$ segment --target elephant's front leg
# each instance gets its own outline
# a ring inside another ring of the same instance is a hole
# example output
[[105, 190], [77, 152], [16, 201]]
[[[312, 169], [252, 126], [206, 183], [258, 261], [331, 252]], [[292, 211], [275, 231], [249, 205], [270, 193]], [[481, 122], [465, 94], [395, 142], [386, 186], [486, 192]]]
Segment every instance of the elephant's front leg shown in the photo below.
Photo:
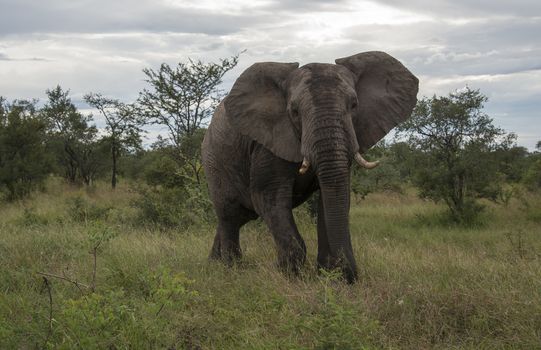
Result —
[[262, 216], [273, 236], [276, 246], [278, 258], [278, 265], [280, 269], [286, 272], [290, 272], [297, 274], [304, 263], [306, 259], [306, 247], [304, 241], [300, 235], [294, 221], [291, 208], [281, 207], [275, 207], [262, 214]]
[[277, 247], [278, 264], [281, 269], [288, 272], [298, 273], [306, 258], [306, 246], [300, 235], [293, 217], [292, 207], [294, 179], [298, 166], [280, 159], [269, 153], [261, 155], [253, 161], [251, 172], [251, 185], [252, 201], [257, 212], [265, 222], [272, 234]]

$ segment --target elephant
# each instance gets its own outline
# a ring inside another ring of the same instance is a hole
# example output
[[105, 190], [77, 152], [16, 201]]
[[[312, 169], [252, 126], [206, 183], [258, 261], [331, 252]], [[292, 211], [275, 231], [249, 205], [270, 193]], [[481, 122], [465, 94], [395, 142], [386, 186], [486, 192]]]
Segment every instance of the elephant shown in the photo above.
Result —
[[299, 67], [299, 63], [263, 62], [253, 64], [240, 75], [229, 92], [216, 108], [202, 144], [202, 161], [217, 219], [217, 229], [209, 258], [219, 260], [230, 266], [242, 256], [238, 231], [247, 222], [259, 217], [264, 221], [272, 235], [276, 246], [279, 268], [289, 273], [297, 273], [306, 260], [306, 247], [294, 220], [292, 210], [308, 199], [313, 192], [320, 190], [317, 221], [317, 267], [323, 269], [337, 269], [348, 283], [354, 283], [358, 277], [357, 267], [352, 247], [349, 226], [350, 192], [350, 168], [354, 160], [365, 168], [373, 168], [378, 163], [365, 160], [361, 155], [380, 140], [394, 127], [409, 118], [417, 101], [418, 79], [396, 59], [384, 52], [372, 51], [336, 59], [334, 64], [312, 63]]

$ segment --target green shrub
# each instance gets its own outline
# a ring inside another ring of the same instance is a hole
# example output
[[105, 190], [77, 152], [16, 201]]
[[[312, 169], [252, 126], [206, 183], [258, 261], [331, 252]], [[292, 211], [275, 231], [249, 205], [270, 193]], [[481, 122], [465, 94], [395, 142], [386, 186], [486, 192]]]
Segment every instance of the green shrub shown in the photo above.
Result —
[[181, 188], [166, 188], [160, 187], [138, 190], [141, 196], [132, 202], [133, 206], [138, 209], [139, 213], [138, 217], [144, 222], [155, 224], [168, 228], [177, 227], [185, 229], [193, 225], [207, 223], [213, 220], [213, 215], [212, 204], [209, 199], [206, 190], [199, 186], [194, 185]]
[[50, 222], [48, 218], [36, 212], [35, 208], [31, 207], [25, 207], [23, 212], [21, 216], [17, 219], [16, 223], [22, 226], [30, 227], [33, 226], [39, 226], [46, 225]]
[[541, 158], [539, 158], [534, 162], [533, 162], [524, 175], [522, 180], [528, 189], [533, 191], [541, 189]]
[[312, 339], [308, 348], [315, 349], [373, 349], [373, 336], [380, 331], [380, 326], [377, 321], [368, 319], [366, 315], [360, 312], [358, 307], [339, 294], [337, 289], [342, 286], [341, 275], [338, 271], [326, 271], [322, 270], [321, 275], [318, 279], [320, 285], [318, 289], [318, 300], [307, 305], [307, 312], [287, 322], [284, 326], [288, 331], [301, 335], [305, 339]]
[[67, 204], [69, 216], [76, 222], [84, 222], [104, 219], [107, 218], [109, 212], [112, 208], [108, 206], [102, 206], [91, 203], [90, 201], [81, 196], [77, 196], [67, 200]]
[[146, 168], [144, 174], [145, 180], [149, 186], [171, 188], [179, 188], [184, 186], [185, 179], [178, 165], [174, 160], [167, 156], [163, 156], [150, 163]]
[[85, 349], [100, 348], [122, 348], [134, 343], [134, 336], [144, 331], [136, 321], [136, 310], [134, 305], [125, 298], [125, 292], [121, 291], [112, 291], [102, 294], [94, 294], [76, 299], [69, 299], [65, 301], [58, 319], [64, 331], [58, 342], [68, 348], [81, 348]]
[[168, 320], [160, 318], [161, 311], [171, 308], [182, 310], [198, 293], [188, 288], [194, 282], [186, 278], [183, 273], [173, 273], [169, 269], [161, 267], [146, 276], [148, 282], [149, 292], [144, 303], [121, 289], [113, 289], [94, 293], [64, 300], [61, 304], [59, 314], [54, 317], [55, 332], [48, 344], [49, 348], [114, 349], [155, 348], [165, 348], [171, 345], [165, 342], [172, 342], [170, 334], [174, 333], [168, 326]]
[[19, 100], [9, 104], [4, 104], [4, 100], [0, 98], [0, 191], [6, 192], [5, 198], [9, 200], [21, 199], [29, 195], [34, 189], [41, 189], [52, 168], [52, 159], [45, 146], [46, 125], [36, 112], [36, 100], [30, 101]]

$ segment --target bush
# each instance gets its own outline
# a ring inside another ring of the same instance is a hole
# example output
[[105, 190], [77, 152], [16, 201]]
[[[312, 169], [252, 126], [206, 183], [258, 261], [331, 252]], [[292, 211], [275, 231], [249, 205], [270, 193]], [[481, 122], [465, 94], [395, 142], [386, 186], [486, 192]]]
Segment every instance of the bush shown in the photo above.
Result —
[[34, 207], [25, 207], [22, 216], [17, 219], [17, 224], [28, 227], [39, 226], [47, 225], [49, 223], [49, 219], [46, 217], [37, 213]]
[[167, 188], [163, 187], [140, 189], [138, 191], [141, 196], [132, 202], [132, 205], [139, 210], [139, 218], [144, 222], [155, 224], [167, 228], [177, 227], [185, 229], [193, 225], [211, 222], [213, 217], [213, 212], [212, 205], [206, 191], [202, 186], [193, 185], [180, 188]]
[[[51, 158], [45, 147], [45, 123], [36, 115], [35, 106], [35, 101], [15, 101], [12, 105], [0, 106], [0, 189], [5, 189], [8, 200], [16, 200], [27, 196], [37, 188], [41, 188], [51, 169]], [[0, 103], [4, 102], [0, 98]]]
[[169, 157], [165, 156], [162, 156], [151, 163], [146, 167], [144, 175], [147, 184], [154, 187], [177, 188], [181, 187], [185, 184], [185, 179], [181, 172], [176, 162]]
[[75, 221], [80, 222], [85, 222], [99, 220], [107, 218], [108, 213], [113, 208], [109, 207], [101, 206], [94, 204], [90, 202], [86, 199], [80, 196], [68, 199], [67, 203], [69, 216]]
[[148, 281], [149, 292], [144, 303], [138, 302], [139, 300], [122, 289], [112, 289], [68, 299], [62, 302], [59, 313], [54, 319], [55, 329], [54, 335], [47, 345], [53, 348], [109, 349], [130, 348], [167, 348], [171, 330], [167, 328], [169, 321], [160, 317], [162, 310], [173, 308], [177, 311], [183, 309], [198, 293], [189, 289], [193, 281], [188, 279], [183, 273], [174, 273], [168, 269], [159, 267], [157, 271], [149, 273], [145, 276]]
[[414, 183], [420, 190], [420, 195], [424, 198], [445, 202], [449, 208], [452, 218], [461, 223], [472, 222], [477, 214], [481, 212], [481, 207], [475, 202], [479, 197], [497, 201], [502, 185], [502, 177], [497, 159], [498, 151], [509, 149], [517, 136], [507, 133], [492, 124], [492, 119], [482, 111], [487, 98], [477, 90], [466, 88], [442, 97], [424, 98], [418, 101], [411, 118], [398, 127], [398, 136], [405, 136], [412, 152], [415, 166], [412, 173]]
[[528, 189], [533, 191], [541, 189], [541, 157], [534, 162], [530, 166], [524, 175], [523, 182]]

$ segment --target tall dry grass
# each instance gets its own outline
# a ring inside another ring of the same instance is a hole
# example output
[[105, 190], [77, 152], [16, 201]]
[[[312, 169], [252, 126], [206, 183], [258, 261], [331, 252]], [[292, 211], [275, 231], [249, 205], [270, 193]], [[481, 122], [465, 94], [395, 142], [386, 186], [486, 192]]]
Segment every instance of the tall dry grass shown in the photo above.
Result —
[[[98, 348], [283, 349], [464, 348], [541, 348], [541, 226], [537, 216], [541, 203], [534, 195], [512, 200], [508, 207], [490, 204], [480, 223], [472, 228], [453, 225], [444, 219], [442, 206], [420, 200], [409, 190], [405, 195], [373, 194], [351, 206], [351, 229], [354, 248], [360, 268], [360, 281], [352, 286], [343, 285], [333, 272], [318, 274], [314, 266], [317, 238], [314, 224], [304, 208], [296, 209], [297, 222], [309, 249], [309, 261], [299, 278], [288, 278], [276, 270], [272, 238], [261, 221], [252, 222], [241, 231], [241, 243], [244, 253], [243, 263], [230, 269], [207, 260], [214, 233], [213, 225], [202, 225], [185, 231], [160, 229], [140, 224], [130, 203], [138, 195], [127, 185], [111, 192], [104, 183], [89, 191], [69, 187], [54, 180], [46, 193], [37, 194], [28, 201], [0, 205], [0, 348]], [[94, 270], [92, 250], [98, 235], [110, 234], [97, 250], [95, 292], [75, 286], [74, 281], [90, 286]], [[70, 282], [49, 276], [47, 286], [40, 272], [66, 277]]]

